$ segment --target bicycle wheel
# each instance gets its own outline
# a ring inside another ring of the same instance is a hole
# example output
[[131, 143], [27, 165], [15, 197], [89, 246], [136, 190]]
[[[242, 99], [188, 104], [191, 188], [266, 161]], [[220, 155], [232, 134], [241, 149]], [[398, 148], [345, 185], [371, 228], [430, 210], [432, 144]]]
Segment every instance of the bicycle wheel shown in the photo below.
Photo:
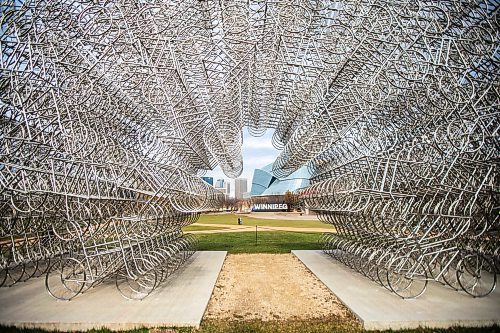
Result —
[[376, 275], [377, 279], [374, 281], [377, 282], [382, 286], [389, 290], [391, 290], [389, 286], [387, 278], [388, 274], [388, 270], [387, 268], [394, 254], [391, 252], [387, 252], [381, 249], [381, 253], [376, 260]]
[[457, 266], [457, 270], [456, 273], [458, 282], [463, 291], [474, 297], [483, 297], [491, 293], [496, 288], [496, 276], [493, 264], [485, 257], [479, 254], [470, 254], [461, 259]]
[[441, 260], [442, 271], [443, 269], [442, 279], [448, 286], [455, 290], [460, 290], [461, 288], [458, 282], [457, 275], [457, 268], [459, 260], [458, 261], [459, 256], [453, 258], [449, 255], [445, 257]]
[[424, 265], [421, 263], [410, 257], [401, 256], [403, 257], [398, 257], [391, 261], [388, 267], [387, 276], [388, 285], [391, 290], [399, 296], [405, 299], [410, 298], [415, 298], [421, 295], [425, 292], [428, 282], [427, 273]]
[[72, 258], [66, 258], [55, 261], [49, 270], [46, 274], [45, 282], [46, 288], [49, 294], [56, 299], [69, 301], [81, 293], [87, 282], [87, 277], [84, 265], [76, 259]]
[[141, 300], [148, 296], [156, 287], [158, 282], [156, 270], [151, 269], [141, 274], [136, 274], [135, 276], [131, 276], [124, 270], [117, 272], [115, 282], [117, 288], [121, 295], [127, 299], [134, 300]]
[[18, 263], [10, 264], [7, 268], [6, 275], [7, 273], [6, 279], [4, 282], [4, 286], [10, 287], [21, 281], [22, 281], [23, 276], [25, 276], [25, 267], [24, 263], [20, 262]]
[[159, 283], [157, 271], [153, 263], [144, 258], [131, 258], [128, 268], [126, 266], [116, 272], [115, 283], [118, 290], [125, 298], [133, 300], [141, 300], [148, 296], [156, 287]]
[[7, 278], [7, 267], [0, 267], [0, 286], [1, 288], [4, 284]]
[[25, 262], [24, 265], [25, 272], [21, 280], [23, 282], [25, 282], [35, 276], [38, 270], [38, 260], [31, 260]]

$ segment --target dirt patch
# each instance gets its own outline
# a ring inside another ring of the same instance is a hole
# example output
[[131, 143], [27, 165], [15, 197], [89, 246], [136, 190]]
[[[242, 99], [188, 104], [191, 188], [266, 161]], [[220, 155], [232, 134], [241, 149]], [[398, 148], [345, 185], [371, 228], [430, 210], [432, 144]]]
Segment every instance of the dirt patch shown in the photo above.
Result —
[[205, 315], [205, 319], [252, 320], [257, 319], [265, 321], [276, 320], [295, 320], [329, 318], [334, 316], [337, 320], [356, 321], [351, 313], [331, 292], [324, 284], [320, 281], [292, 254], [236, 254], [227, 256], [210, 301]]

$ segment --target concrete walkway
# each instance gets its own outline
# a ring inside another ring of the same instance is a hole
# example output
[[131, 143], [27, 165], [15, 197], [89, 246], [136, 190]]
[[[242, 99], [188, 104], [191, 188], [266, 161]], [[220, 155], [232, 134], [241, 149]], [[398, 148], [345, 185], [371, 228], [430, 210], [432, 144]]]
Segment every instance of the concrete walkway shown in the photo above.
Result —
[[[255, 232], [255, 225], [239, 225], [217, 224], [206, 224], [194, 223], [189, 226], [210, 227], [214, 227], [223, 228], [225, 229], [212, 230], [208, 230], [186, 231], [187, 233], [200, 234], [220, 233], [245, 232]], [[258, 232], [277, 231], [299, 232], [308, 233], [330, 233], [336, 230], [333, 228], [304, 228], [292, 227], [258, 226], [257, 228]]]
[[291, 251], [300, 260], [360, 319], [365, 329], [371, 330], [402, 329], [411, 329], [420, 327], [446, 328], [454, 326], [465, 326], [470, 327], [489, 326], [495, 324], [500, 324], [500, 289], [496, 289], [489, 296], [482, 298], [474, 298], [464, 293], [460, 293], [434, 282], [429, 282], [426, 292], [417, 299], [405, 300], [392, 293], [370, 280], [335, 260], [321, 251], [301, 251]]
[[35, 279], [13, 287], [0, 289], [0, 324], [22, 328], [37, 328], [68, 331], [98, 329], [104, 327], [114, 330], [128, 330], [141, 327], [178, 326], [190, 326], [199, 327], [226, 255], [226, 251], [206, 251], [195, 253], [181, 269], [175, 272], [172, 276], [150, 295], [141, 301], [131, 301], [122, 297], [113, 283], [98, 286], [70, 301], [57, 301], [48, 294], [44, 285], [44, 278]]

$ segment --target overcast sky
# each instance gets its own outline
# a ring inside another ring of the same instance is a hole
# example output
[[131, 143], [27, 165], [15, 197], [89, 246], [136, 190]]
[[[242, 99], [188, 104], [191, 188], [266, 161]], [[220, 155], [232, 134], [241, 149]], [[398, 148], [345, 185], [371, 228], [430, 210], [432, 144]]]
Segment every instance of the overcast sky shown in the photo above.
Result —
[[[255, 168], [261, 168], [268, 164], [272, 163], [281, 152], [277, 150], [272, 146], [272, 136], [275, 130], [268, 129], [264, 135], [260, 137], [254, 137], [249, 134], [245, 126], [243, 133], [243, 145], [242, 149], [243, 155], [243, 164], [244, 166], [242, 174], [239, 178], [247, 178], [247, 191], [251, 191], [251, 182]], [[234, 197], [234, 180], [227, 177], [222, 171], [220, 167], [216, 167], [213, 171], [207, 171], [206, 176], [214, 178], [214, 186], [217, 179], [223, 178], [227, 182], [229, 179], [231, 182], [231, 196]]]

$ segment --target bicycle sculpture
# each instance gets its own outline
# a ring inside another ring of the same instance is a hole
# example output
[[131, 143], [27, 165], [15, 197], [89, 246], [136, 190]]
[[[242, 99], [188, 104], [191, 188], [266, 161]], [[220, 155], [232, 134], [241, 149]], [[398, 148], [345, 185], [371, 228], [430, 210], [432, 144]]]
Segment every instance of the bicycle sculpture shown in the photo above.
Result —
[[217, 206], [221, 195], [198, 177], [218, 164], [229, 178], [242, 174], [242, 129], [245, 125], [254, 136], [262, 135], [267, 128], [274, 128], [273, 144], [282, 151], [274, 164], [274, 175], [283, 178], [307, 163], [313, 174], [312, 185], [302, 191], [302, 204], [319, 211], [323, 220], [336, 226], [337, 234], [324, 236], [325, 251], [404, 298], [422, 295], [429, 280], [437, 280], [475, 296], [485, 296], [495, 288], [499, 262], [499, 77], [499, 4], [495, 1], [332, 1], [310, 0], [284, 1], [244, 0], [87, 1], [11, 1], [1, 3], [0, 156], [0, 285], [9, 286], [44, 274], [48, 292], [58, 299], [70, 299], [98, 284], [113, 281], [125, 298], [142, 299], [149, 294], [191, 255], [195, 240], [181, 233], [181, 227], [195, 221], [200, 212]]

